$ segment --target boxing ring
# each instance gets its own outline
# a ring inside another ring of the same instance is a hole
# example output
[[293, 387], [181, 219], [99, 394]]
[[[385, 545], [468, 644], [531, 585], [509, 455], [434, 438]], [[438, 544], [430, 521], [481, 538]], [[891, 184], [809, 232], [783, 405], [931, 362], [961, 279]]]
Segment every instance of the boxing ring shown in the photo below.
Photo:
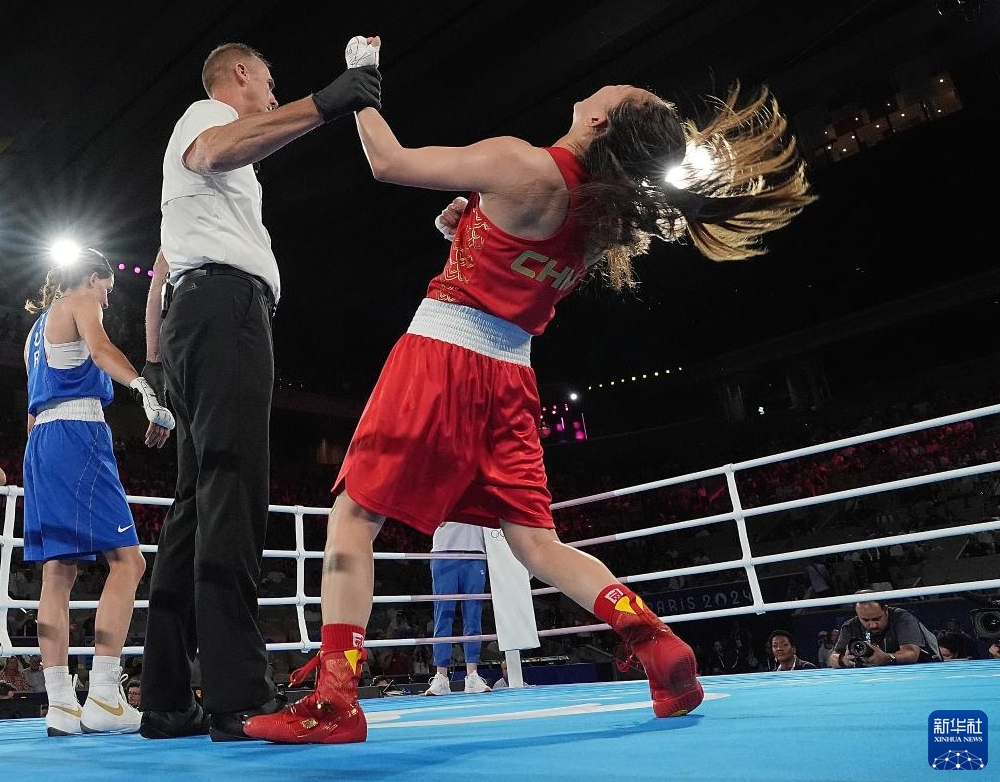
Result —
[[[305, 778], [513, 779], [582, 780], [682, 779], [687, 780], [838, 780], [852, 777], [843, 759], [852, 758], [860, 775], [883, 780], [922, 780], [949, 766], [973, 769], [986, 762], [984, 779], [995, 778], [1000, 758], [989, 767], [989, 743], [1000, 753], [1000, 661], [988, 659], [891, 668], [702, 676], [707, 699], [692, 715], [671, 719], [653, 718], [646, 681], [632, 680], [532, 686], [445, 698], [389, 697], [362, 700], [371, 725], [367, 744], [338, 746], [279, 746], [256, 742], [216, 745], [205, 736], [153, 742], [137, 736], [82, 736], [48, 739], [41, 718], [0, 721], [0, 765], [10, 777], [66, 774], [78, 779], [213, 779], [222, 774], [269, 780], [282, 772]], [[706, 564], [640, 573], [613, 571], [643, 595], [667, 579], [738, 571], [744, 580], [740, 598], [723, 607], [661, 612], [656, 601], [649, 602], [685, 638], [687, 622], [772, 614], [801, 616], [804, 609], [849, 608], [856, 598], [850, 594], [794, 599], [766, 595], [762, 582], [767, 571], [796, 569], [795, 561], [880, 548], [942, 543], [1000, 529], [1000, 517], [863, 539], [833, 541], [789, 551], [757, 542], [756, 519], [799, 518], [823, 506], [906, 493], [934, 484], [969, 481], [1000, 471], [1000, 461], [987, 461], [792, 499], [757, 503], [741, 481], [763, 468], [781, 464], [796, 466], [823, 453], [849, 453], [858, 447], [977, 421], [997, 426], [1000, 405], [994, 405], [553, 504], [556, 515], [619, 505], [691, 484], [714, 486], [713, 497], [730, 505], [725, 512], [635, 528], [570, 542], [582, 549], [641, 542], [647, 552], [656, 550], [655, 536], [705, 531], [711, 543], [731, 534], [734, 554]], [[306, 613], [318, 607], [319, 595], [306, 593], [306, 568], [323, 554], [306, 548], [305, 520], [327, 514], [328, 508], [273, 505], [272, 525], [290, 518], [294, 526], [295, 548], [265, 550], [265, 560], [281, 558], [295, 563], [295, 595], [260, 598], [261, 610], [276, 606], [294, 609], [298, 639], [269, 645], [268, 650], [307, 653], [320, 645], [310, 637]], [[24, 543], [16, 534], [18, 487], [7, 487], [0, 561], [0, 654], [36, 654], [37, 646], [18, 646], [7, 632], [7, 612], [37, 608], [37, 602], [10, 598], [11, 552]], [[996, 569], [986, 577], [880, 589], [872, 597], [894, 601], [976, 593], [996, 595], [1000, 582]], [[942, 714], [977, 721], [979, 753], [954, 754], [940, 736]], [[425, 603], [443, 599], [496, 599], [491, 595], [375, 595], [375, 605]], [[459, 642], [467, 638], [458, 637], [369, 639], [367, 647], [408, 647], [440, 641]], [[539, 629], [540, 638], [607, 631], [605, 624]], [[430, 554], [377, 552], [378, 563], [432, 558]], [[170, 499], [129, 496], [131, 504], [169, 505]], [[555, 594], [550, 587], [531, 589], [532, 599]], [[96, 601], [71, 601], [71, 609], [95, 608]], [[794, 529], [788, 528], [782, 547], [795, 545]], [[93, 648], [73, 647], [70, 654], [93, 654]], [[479, 640], [505, 642], [495, 634], [484, 633]], [[123, 654], [140, 654], [143, 648], [129, 646]]]

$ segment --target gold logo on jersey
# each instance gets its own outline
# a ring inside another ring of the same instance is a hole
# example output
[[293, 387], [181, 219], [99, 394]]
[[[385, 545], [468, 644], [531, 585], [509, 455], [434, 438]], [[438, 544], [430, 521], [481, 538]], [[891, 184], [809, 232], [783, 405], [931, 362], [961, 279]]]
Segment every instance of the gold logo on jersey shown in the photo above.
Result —
[[551, 279], [551, 287], [558, 290], [566, 290], [572, 288], [583, 274], [583, 271], [576, 271], [571, 267], [560, 267], [555, 260], [533, 251], [525, 250], [511, 263], [511, 268], [515, 271], [539, 282], [544, 282]]

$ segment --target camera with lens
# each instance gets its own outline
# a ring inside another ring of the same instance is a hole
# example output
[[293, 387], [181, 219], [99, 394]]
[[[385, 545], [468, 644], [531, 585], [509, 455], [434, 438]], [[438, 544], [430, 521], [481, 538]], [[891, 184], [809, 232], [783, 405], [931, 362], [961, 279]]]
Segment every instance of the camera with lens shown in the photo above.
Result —
[[874, 648], [864, 640], [858, 639], [849, 641], [848, 648], [849, 653], [856, 658], [866, 658], [871, 657], [874, 652]]
[[994, 608], [982, 609], [972, 611], [971, 616], [977, 637], [983, 640], [992, 640], [1000, 638], [1000, 609]]

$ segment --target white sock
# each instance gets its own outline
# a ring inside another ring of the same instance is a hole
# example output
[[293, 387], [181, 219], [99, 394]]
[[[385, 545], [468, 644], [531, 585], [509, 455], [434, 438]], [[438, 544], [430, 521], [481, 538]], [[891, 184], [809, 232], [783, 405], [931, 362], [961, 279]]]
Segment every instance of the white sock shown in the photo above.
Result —
[[76, 696], [72, 684], [72, 679], [69, 673], [68, 666], [46, 666], [43, 670], [46, 691], [49, 700], [68, 701], [76, 702]]
[[114, 671], [117, 675], [121, 666], [120, 657], [104, 656], [100, 656], [94, 655], [93, 660], [92, 673], [107, 672]]
[[94, 655], [90, 681], [90, 692], [105, 701], [113, 701], [117, 699], [120, 682], [120, 657], [102, 656]]

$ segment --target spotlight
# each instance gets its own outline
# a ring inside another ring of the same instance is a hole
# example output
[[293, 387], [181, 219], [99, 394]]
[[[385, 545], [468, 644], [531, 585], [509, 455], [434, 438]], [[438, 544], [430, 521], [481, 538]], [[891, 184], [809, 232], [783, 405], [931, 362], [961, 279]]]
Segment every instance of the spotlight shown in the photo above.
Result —
[[60, 266], [73, 261], [78, 257], [81, 250], [80, 245], [69, 239], [58, 239], [50, 248], [50, 255], [55, 262]]

